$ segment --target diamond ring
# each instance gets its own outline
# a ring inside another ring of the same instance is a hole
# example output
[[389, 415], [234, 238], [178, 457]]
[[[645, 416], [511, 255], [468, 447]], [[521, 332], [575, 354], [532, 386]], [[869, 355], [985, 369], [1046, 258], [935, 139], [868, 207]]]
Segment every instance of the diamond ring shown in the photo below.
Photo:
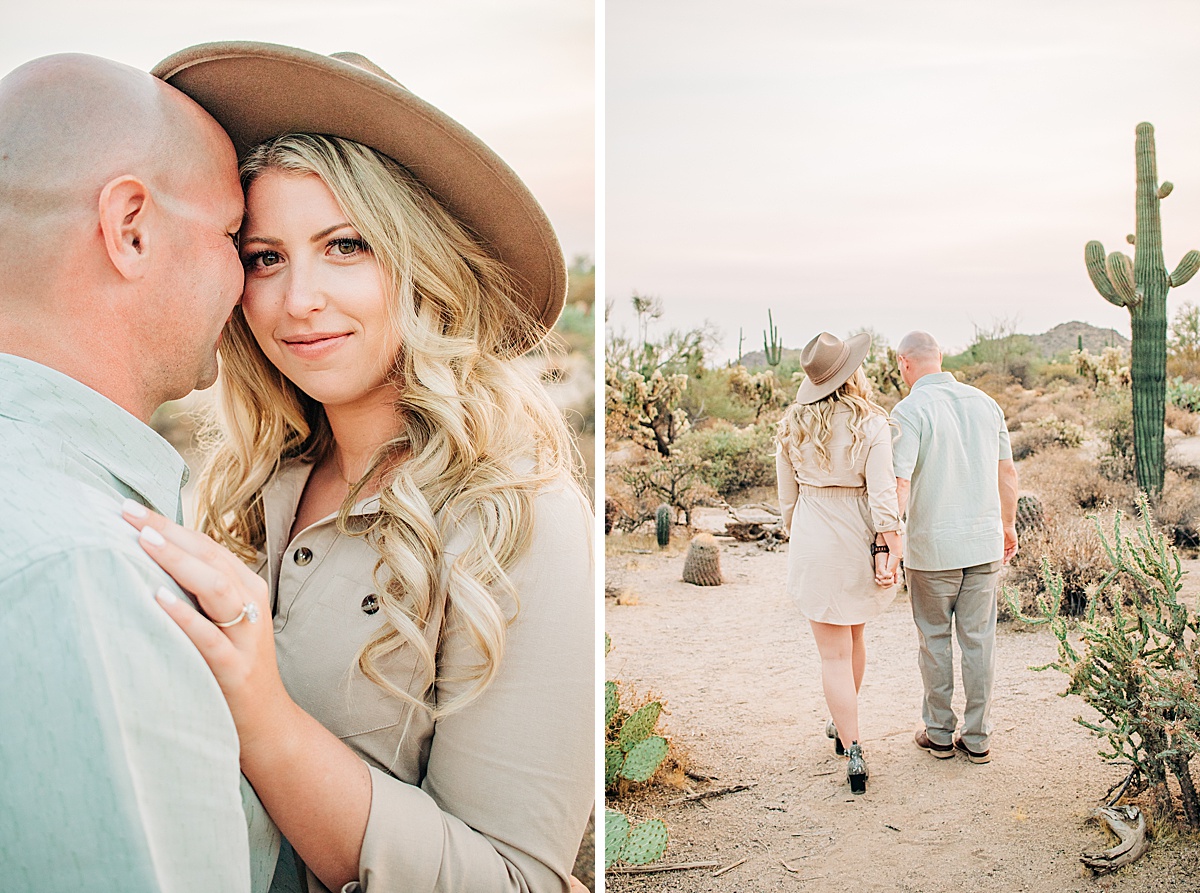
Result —
[[216, 627], [227, 628], [235, 625], [245, 619], [252, 624], [257, 622], [259, 618], [259, 613], [256, 605], [252, 603], [245, 603], [240, 613], [234, 619], [224, 622], [212, 621]]

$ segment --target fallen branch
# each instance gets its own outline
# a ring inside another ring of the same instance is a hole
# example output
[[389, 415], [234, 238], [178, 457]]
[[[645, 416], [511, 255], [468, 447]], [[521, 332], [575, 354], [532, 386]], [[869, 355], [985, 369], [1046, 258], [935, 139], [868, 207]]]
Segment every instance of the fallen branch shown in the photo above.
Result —
[[1106, 807], [1094, 810], [1091, 817], [1096, 821], [1104, 823], [1119, 841], [1116, 846], [1101, 852], [1083, 852], [1080, 862], [1097, 874], [1111, 872], [1138, 859], [1148, 851], [1150, 842], [1147, 836], [1144, 816], [1136, 806]]
[[638, 866], [611, 866], [605, 869], [606, 874], [642, 874], [675, 871], [717, 867], [721, 863], [715, 861], [707, 861], [683, 863], [671, 863], [660, 865]]
[[690, 794], [668, 801], [668, 805], [672, 806], [681, 804], [687, 802], [699, 801], [746, 790], [747, 790], [757, 785], [755, 783], [732, 786], [711, 791]]
[[713, 873], [713, 877], [719, 876], [735, 868], [748, 861], [748, 857], [745, 857]]
[[1118, 802], [1134, 779], [1138, 774], [1138, 770], [1135, 766], [1122, 781], [1115, 784], [1110, 788], [1106, 796], [1111, 795], [1105, 804], [1106, 807], [1112, 807]]

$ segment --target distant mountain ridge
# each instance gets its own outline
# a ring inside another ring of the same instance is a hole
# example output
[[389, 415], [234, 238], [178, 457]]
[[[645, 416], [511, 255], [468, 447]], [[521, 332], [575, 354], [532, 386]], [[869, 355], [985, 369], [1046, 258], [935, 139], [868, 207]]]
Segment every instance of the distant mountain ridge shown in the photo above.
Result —
[[1072, 321], [1057, 325], [1048, 331], [1039, 335], [1029, 336], [1037, 349], [1044, 357], [1049, 358], [1059, 353], [1077, 350], [1081, 337], [1083, 347], [1093, 354], [1099, 353], [1106, 347], [1115, 346], [1127, 351], [1130, 347], [1130, 340], [1112, 328], [1103, 329], [1080, 321]]
[[[1130, 349], [1130, 340], [1112, 328], [1102, 328], [1080, 321], [1072, 321], [1059, 324], [1041, 334], [1027, 336], [1037, 352], [1046, 359], [1078, 349], [1081, 337], [1083, 347], [1093, 354], [1101, 353], [1106, 347], [1115, 346], [1125, 351]], [[749, 371], [767, 367], [765, 352], [761, 349], [743, 354], [742, 363]], [[782, 363], [793, 362], [798, 365], [801, 349], [795, 348], [784, 348], [782, 352]]]

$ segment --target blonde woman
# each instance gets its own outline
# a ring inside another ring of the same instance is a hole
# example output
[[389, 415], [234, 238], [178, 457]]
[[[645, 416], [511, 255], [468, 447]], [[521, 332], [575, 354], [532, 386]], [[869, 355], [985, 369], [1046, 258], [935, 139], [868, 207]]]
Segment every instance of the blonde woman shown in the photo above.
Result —
[[199, 603], [199, 613], [163, 589], [158, 600], [205, 657], [227, 700], [240, 736], [242, 769], [285, 838], [272, 889], [403, 891], [564, 891], [593, 799], [593, 583], [589, 509], [576, 483], [568, 432], [532, 368], [516, 360], [554, 324], [565, 294], [565, 271], [557, 240], [531, 194], [484, 144], [359, 56], [331, 58], [273, 45], [235, 43], [192, 47], [163, 62], [155, 72], [208, 108], [239, 146], [246, 212], [239, 239], [246, 289], [223, 335], [218, 442], [197, 485], [201, 536], [128, 504], [143, 547]]
[[800, 357], [806, 376], [795, 401], [779, 423], [777, 438], [777, 482], [783, 521], [790, 531], [787, 590], [810, 623], [821, 660], [823, 690], [832, 719], [826, 733], [835, 740], [836, 753], [849, 755], [847, 775], [853, 794], [865, 793], [869, 773], [860, 745], [857, 700], [866, 665], [864, 624], [886, 608], [893, 598], [903, 548], [892, 459], [890, 428], [885, 411], [875, 401], [861, 365], [871, 342], [868, 334], [856, 335], [845, 341], [823, 332], [806, 345]]

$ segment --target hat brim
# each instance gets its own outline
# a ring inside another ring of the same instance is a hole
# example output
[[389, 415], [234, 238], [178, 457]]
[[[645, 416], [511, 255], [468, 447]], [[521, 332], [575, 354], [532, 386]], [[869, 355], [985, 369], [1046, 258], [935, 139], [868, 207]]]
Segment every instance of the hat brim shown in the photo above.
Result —
[[809, 378], [804, 380], [797, 392], [796, 402], [802, 404], [810, 404], [829, 396], [846, 382], [862, 364], [871, 346], [871, 335], [864, 332], [846, 339], [845, 343], [848, 348], [847, 356], [835, 374], [817, 386]]
[[[151, 73], [192, 98], [226, 130], [240, 157], [259, 143], [287, 133], [316, 133], [351, 139], [383, 153], [404, 166], [507, 267], [514, 282], [520, 309], [547, 331], [555, 324], [565, 301], [567, 277], [563, 252], [546, 214], [522, 181], [495, 152], [459, 123], [397, 83], [343, 60], [295, 48], [247, 40], [200, 44], [175, 53], [155, 66]], [[518, 350], [533, 348], [543, 332], [520, 334]]]

